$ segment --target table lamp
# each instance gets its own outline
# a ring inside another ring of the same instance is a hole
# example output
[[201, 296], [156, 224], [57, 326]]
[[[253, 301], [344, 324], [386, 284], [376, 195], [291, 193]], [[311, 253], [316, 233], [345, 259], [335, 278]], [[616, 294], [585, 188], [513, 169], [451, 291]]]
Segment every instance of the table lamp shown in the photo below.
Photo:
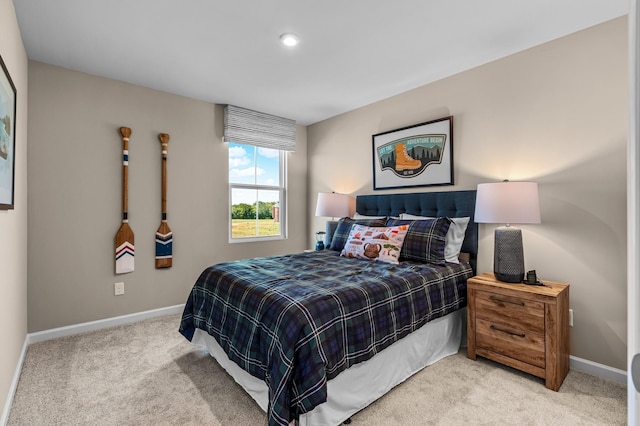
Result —
[[[333, 219], [348, 216], [350, 216], [351, 210], [351, 198], [349, 195], [332, 192], [331, 193], [321, 192], [318, 195], [315, 216], [320, 217], [332, 217]], [[330, 231], [328, 222], [326, 228], [326, 234], [328, 235]], [[321, 251], [325, 247], [319, 248], [320, 244], [316, 244], [316, 250], [320, 249]]]
[[477, 189], [475, 216], [475, 223], [495, 223], [506, 224], [495, 229], [494, 238], [494, 274], [498, 280], [511, 283], [519, 283], [523, 281], [525, 272], [524, 265], [522, 237], [521, 229], [509, 225], [514, 224], [532, 224], [541, 222], [540, 215], [538, 185], [534, 182], [516, 182], [505, 181], [501, 182], [478, 184]]

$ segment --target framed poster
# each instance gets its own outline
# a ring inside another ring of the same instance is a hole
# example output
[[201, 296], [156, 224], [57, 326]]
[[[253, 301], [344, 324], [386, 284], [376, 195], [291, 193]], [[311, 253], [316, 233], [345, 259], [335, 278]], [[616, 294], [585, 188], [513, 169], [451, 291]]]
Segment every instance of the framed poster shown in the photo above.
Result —
[[0, 210], [8, 210], [14, 208], [15, 146], [16, 102], [16, 89], [13, 83], [3, 60], [0, 55], [0, 63], [1, 67], [0, 78]]
[[431, 121], [378, 134], [372, 136], [373, 150], [373, 184], [374, 190], [425, 186], [448, 185], [453, 185], [453, 116]]

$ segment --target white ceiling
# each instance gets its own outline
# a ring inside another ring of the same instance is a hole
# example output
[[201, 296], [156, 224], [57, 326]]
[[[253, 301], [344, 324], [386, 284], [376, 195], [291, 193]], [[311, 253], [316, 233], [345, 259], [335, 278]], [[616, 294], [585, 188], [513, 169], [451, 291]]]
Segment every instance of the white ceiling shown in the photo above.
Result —
[[[27, 54], [30, 59], [214, 103], [232, 104], [296, 120], [300, 124], [311, 124], [611, 19], [628, 14], [628, 0], [309, 0], [13, 0]], [[286, 48], [279, 43], [279, 34], [292, 31], [300, 36], [301, 42], [296, 48]]]

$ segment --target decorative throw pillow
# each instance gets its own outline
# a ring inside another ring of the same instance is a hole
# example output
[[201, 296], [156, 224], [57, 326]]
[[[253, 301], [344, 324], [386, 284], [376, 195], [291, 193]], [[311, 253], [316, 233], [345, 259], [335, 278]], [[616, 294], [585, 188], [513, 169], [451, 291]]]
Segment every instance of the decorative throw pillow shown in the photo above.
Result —
[[404, 225], [389, 227], [370, 227], [362, 225], [353, 225], [347, 241], [341, 253], [341, 256], [398, 264], [401, 250], [409, 225]]
[[346, 217], [341, 219], [340, 219], [331, 240], [331, 244], [330, 249], [336, 251], [342, 251], [347, 240], [352, 227], [355, 224], [378, 227], [381, 226], [385, 226], [385, 219], [362, 219], [356, 220]]
[[[458, 259], [465, 236], [466, 230], [471, 217], [459, 217], [455, 218], [448, 218], [452, 221], [446, 236], [445, 253], [445, 261], [452, 263], [459, 263]], [[428, 217], [416, 216], [404, 213], [402, 213], [399, 219], [414, 220], [425, 220], [434, 219], [434, 217]]]
[[447, 218], [434, 218], [436, 219], [409, 221], [411, 220], [398, 220], [392, 219], [387, 221], [387, 226], [409, 225], [409, 226], [401, 252], [400, 260], [411, 260], [439, 265], [444, 265], [446, 261], [444, 252], [447, 232], [450, 226], [450, 220]]

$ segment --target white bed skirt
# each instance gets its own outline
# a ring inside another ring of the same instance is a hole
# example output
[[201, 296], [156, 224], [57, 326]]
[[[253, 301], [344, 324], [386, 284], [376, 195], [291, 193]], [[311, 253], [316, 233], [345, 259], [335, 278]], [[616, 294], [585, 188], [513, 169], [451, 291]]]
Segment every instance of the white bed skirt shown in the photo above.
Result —
[[[366, 361], [355, 365], [341, 373], [327, 384], [328, 400], [310, 412], [301, 416], [299, 422], [300, 426], [337, 426], [354, 414], [375, 401], [394, 387], [425, 367], [445, 357], [458, 352], [466, 325], [466, 307], [439, 319], [432, 321]], [[192, 341], [194, 345], [205, 346], [213, 357], [256, 402], [266, 413], [268, 405], [268, 389], [265, 383], [249, 374], [228, 358], [215, 339], [200, 329], [196, 329]]]

